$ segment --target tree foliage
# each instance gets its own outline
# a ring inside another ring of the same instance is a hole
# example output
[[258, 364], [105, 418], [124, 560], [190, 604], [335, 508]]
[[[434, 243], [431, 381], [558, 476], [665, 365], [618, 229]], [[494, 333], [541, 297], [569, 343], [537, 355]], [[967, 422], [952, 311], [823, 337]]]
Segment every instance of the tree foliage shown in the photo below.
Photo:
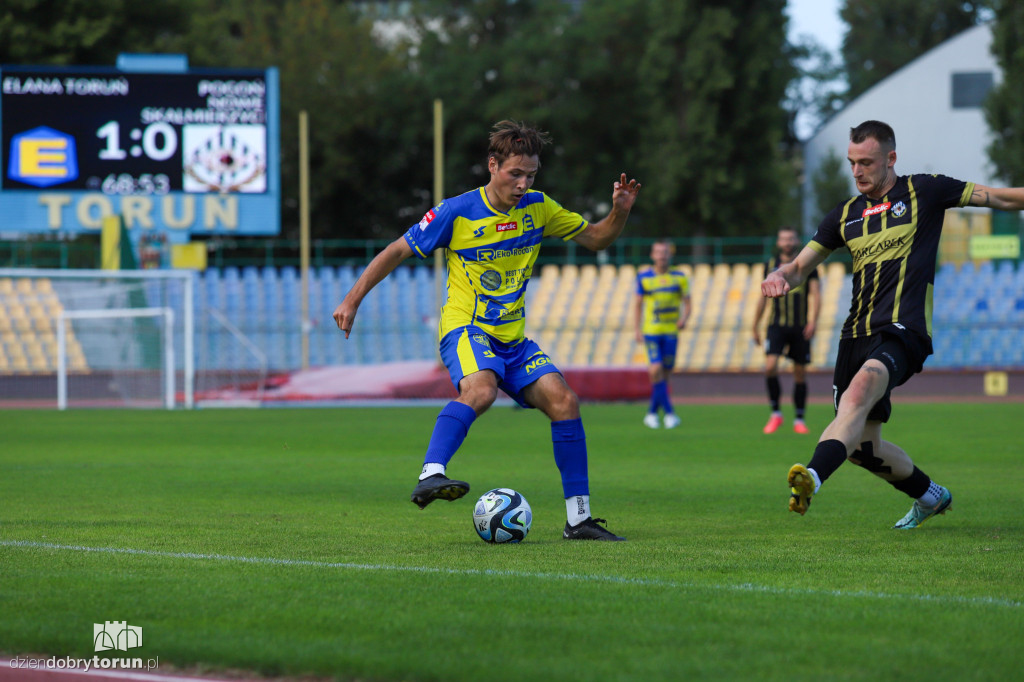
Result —
[[445, 194], [452, 195], [486, 183], [485, 153], [490, 125], [504, 118], [522, 119], [553, 134], [536, 187], [590, 218], [603, 216], [620, 171], [645, 184], [630, 225], [631, 234], [667, 235], [764, 233], [795, 212], [795, 172], [788, 156], [793, 140], [784, 103], [796, 53], [785, 41], [785, 0], [588, 0], [574, 3], [545, 0], [414, 0], [408, 3], [351, 3], [340, 0], [81, 0], [7, 0], [0, 11], [0, 62], [112, 66], [119, 52], [175, 52], [187, 54], [192, 67], [279, 68], [281, 85], [282, 223], [286, 234], [296, 234], [298, 221], [297, 112], [310, 112], [313, 237], [395, 237], [433, 205], [432, 99], [443, 99], [445, 112]]
[[829, 149], [828, 155], [822, 158], [811, 179], [814, 196], [815, 216], [822, 217], [834, 208], [838, 203], [851, 196], [851, 182], [846, 160], [836, 153], [833, 149]]
[[839, 14], [849, 27], [842, 46], [842, 54], [847, 73], [849, 88], [846, 101], [851, 101], [884, 78], [935, 46], [971, 27], [990, 15], [993, 0], [846, 0]]
[[791, 172], [784, 170], [781, 145], [787, 126], [787, 115], [781, 106], [787, 84], [796, 74], [785, 58], [784, 0], [703, 3], [692, 0], [656, 0], [651, 2], [651, 23], [646, 52], [638, 74], [642, 104], [648, 116], [643, 129], [643, 165], [650, 184], [647, 200], [656, 216], [687, 231], [710, 234], [748, 234], [765, 230], [764, 220], [775, 220], [787, 200], [785, 189], [795, 181]]
[[143, 2], [128, 0], [5, 0], [0, 7], [0, 64], [49, 65], [113, 65], [119, 53], [162, 51], [175, 33], [182, 30], [188, 23], [188, 15], [181, 3], [168, 0], [147, 0]]
[[994, 30], [992, 50], [1003, 72], [1002, 82], [993, 89], [985, 105], [986, 118], [994, 139], [988, 150], [989, 156], [999, 176], [1010, 185], [1017, 186], [1024, 185], [1024, 91], [1019, 84], [1024, 83], [1024, 5], [1004, 0], [997, 10], [997, 20]]

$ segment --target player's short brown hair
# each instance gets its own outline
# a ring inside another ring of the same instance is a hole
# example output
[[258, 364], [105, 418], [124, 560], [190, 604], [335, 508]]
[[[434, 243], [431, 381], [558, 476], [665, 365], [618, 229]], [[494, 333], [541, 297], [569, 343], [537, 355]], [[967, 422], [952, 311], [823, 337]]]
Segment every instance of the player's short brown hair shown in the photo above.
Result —
[[506, 159], [516, 155], [531, 156], [539, 156], [543, 147], [551, 141], [550, 134], [528, 126], [524, 123], [510, 120], [504, 120], [495, 124], [489, 138], [488, 159], [494, 157], [500, 167]]
[[896, 146], [895, 134], [891, 126], [883, 122], [873, 120], [869, 120], [862, 123], [850, 130], [850, 141], [856, 144], [860, 144], [869, 138], [873, 138], [883, 146], [890, 150], [895, 150]]

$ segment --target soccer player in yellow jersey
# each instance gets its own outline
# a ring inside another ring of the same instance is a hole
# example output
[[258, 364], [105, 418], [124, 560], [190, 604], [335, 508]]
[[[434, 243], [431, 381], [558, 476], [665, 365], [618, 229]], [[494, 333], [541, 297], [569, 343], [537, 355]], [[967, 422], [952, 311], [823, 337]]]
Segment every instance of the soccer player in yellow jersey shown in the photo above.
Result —
[[424, 459], [420, 479], [410, 499], [422, 509], [436, 499], [455, 500], [469, 492], [469, 483], [447, 478], [445, 468], [463, 442], [472, 423], [492, 405], [500, 388], [523, 407], [540, 409], [550, 420], [555, 462], [561, 474], [567, 517], [563, 539], [622, 540], [591, 517], [586, 443], [577, 397], [540, 346], [524, 336], [526, 289], [544, 237], [560, 237], [596, 251], [608, 247], [621, 233], [641, 186], [623, 173], [613, 186], [611, 211], [604, 219], [592, 223], [564, 208], [545, 194], [531, 189], [540, 168], [540, 151], [550, 141], [547, 134], [517, 122], [503, 120], [494, 126], [487, 155], [489, 184], [440, 203], [372, 260], [332, 315], [347, 339], [359, 306], [366, 294], [410, 255], [424, 258], [436, 248], [444, 248], [448, 265], [447, 300], [442, 309], [439, 327], [441, 356], [460, 395], [439, 413]]
[[847, 459], [875, 474], [915, 500], [911, 509], [894, 527], [911, 530], [951, 507], [952, 494], [921, 471], [900, 447], [881, 438], [882, 425], [891, 418], [891, 390], [922, 370], [926, 357], [932, 353], [931, 332], [932, 297], [938, 246], [946, 208], [971, 206], [1010, 210], [1024, 210], [1024, 188], [992, 188], [939, 175], [921, 174], [898, 176], [893, 168], [897, 158], [895, 135], [889, 124], [867, 120], [851, 130], [847, 157], [859, 194], [840, 203], [824, 217], [811, 240], [794, 259], [769, 274], [761, 284], [762, 294], [775, 299], [800, 286], [834, 249], [848, 247], [853, 261], [853, 287], [850, 313], [843, 327], [834, 373], [835, 418], [823, 432], [808, 465], [796, 464], [789, 469], [790, 509], [803, 515], [823, 482]]
[[652, 245], [651, 254], [652, 265], [640, 270], [637, 275], [637, 286], [634, 307], [634, 318], [637, 342], [645, 345], [649, 360], [648, 370], [652, 388], [652, 392], [649, 410], [642, 423], [651, 428], [659, 428], [658, 413], [660, 408], [664, 414], [663, 421], [665, 428], [670, 429], [679, 425], [680, 419], [674, 412], [669, 393], [667, 380], [675, 364], [679, 331], [685, 328], [691, 311], [688, 279], [683, 271], [671, 268], [671, 258], [674, 253], [674, 246], [669, 240], [659, 240]]

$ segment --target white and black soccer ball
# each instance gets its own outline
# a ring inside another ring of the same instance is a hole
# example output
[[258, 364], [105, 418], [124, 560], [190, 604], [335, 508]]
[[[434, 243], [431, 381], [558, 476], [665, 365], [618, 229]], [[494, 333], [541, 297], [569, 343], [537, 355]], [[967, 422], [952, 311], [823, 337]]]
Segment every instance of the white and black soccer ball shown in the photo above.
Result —
[[473, 517], [474, 527], [478, 535], [485, 541], [491, 543], [517, 543], [525, 539], [532, 522], [532, 511], [530, 505], [520, 493], [508, 488], [497, 488], [487, 492], [478, 499], [474, 508]]

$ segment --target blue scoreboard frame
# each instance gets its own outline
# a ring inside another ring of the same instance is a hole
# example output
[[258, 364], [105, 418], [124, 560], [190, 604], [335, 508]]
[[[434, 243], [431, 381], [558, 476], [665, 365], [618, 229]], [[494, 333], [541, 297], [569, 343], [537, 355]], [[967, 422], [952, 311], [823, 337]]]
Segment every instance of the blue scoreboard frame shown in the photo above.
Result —
[[[277, 69], [255, 70], [189, 69], [182, 63], [179, 69], [146, 71], [126, 68], [0, 66], [0, 233], [74, 233], [100, 231], [105, 216], [118, 215], [135, 238], [147, 232], [164, 233], [173, 241], [187, 241], [190, 235], [277, 235], [280, 231], [280, 143], [279, 82]], [[165, 64], [152, 56], [141, 55], [140, 67]]]

